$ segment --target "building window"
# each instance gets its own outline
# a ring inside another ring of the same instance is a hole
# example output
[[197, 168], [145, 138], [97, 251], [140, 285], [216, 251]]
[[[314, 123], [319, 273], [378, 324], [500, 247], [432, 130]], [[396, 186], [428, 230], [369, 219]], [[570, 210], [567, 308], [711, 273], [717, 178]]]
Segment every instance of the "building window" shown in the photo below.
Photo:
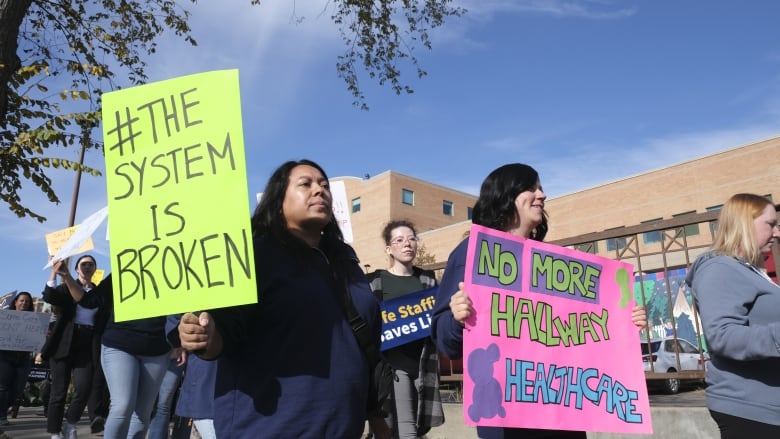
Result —
[[[700, 233], [699, 228], [699, 223], [689, 224], [684, 226], [685, 236], [691, 236], [697, 235]], [[695, 214], [695, 211], [689, 211], [671, 216], [676, 217], [674, 218]]]
[[[652, 231], [643, 233], [643, 243], [645, 244], [660, 243], [663, 239], [663, 233], [659, 230]], [[651, 220], [640, 222], [643, 224], [658, 221], [663, 218], [657, 218]]]
[[445, 200], [443, 200], [443, 214], [447, 216], [453, 216], [454, 214], [453, 202]]
[[[626, 237], [620, 237], [618, 238], [610, 238], [606, 240], [606, 245], [607, 251], [612, 251], [624, 249], [626, 246]], [[612, 228], [610, 229], [606, 229], [606, 231], [620, 229], [624, 228], [624, 225], [619, 227]]]
[[621, 250], [626, 247], [626, 237], [621, 237], [619, 238], [611, 238], [606, 240], [606, 246], [608, 251], [612, 251]]
[[[715, 232], [716, 232], [717, 228], [718, 221], [716, 220], [714, 221], [709, 222], [709, 226], [711, 235], [714, 236]], [[717, 211], [721, 210], [723, 206], [722, 204], [714, 206], [708, 207], [706, 209], [708, 212]]]
[[352, 213], [356, 213], [360, 211], [361, 209], [361, 199], [362, 198], [359, 197], [352, 199], [351, 206], [352, 204]]
[[414, 192], [411, 190], [406, 189], [402, 189], [402, 203], [408, 205], [413, 206], [414, 204]]
[[597, 254], [598, 252], [598, 243], [594, 241], [595, 242], [589, 242], [578, 244], [575, 247], [576, 250], [584, 252], [593, 254]]
[[467, 219], [470, 220], [472, 219], [473, 213], [473, 207], [467, 207]]

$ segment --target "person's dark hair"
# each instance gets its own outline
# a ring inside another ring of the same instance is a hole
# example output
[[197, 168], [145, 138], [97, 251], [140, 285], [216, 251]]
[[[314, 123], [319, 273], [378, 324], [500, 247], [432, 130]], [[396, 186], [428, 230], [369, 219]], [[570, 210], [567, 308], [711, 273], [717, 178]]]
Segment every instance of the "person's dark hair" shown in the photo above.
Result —
[[77, 270], [80, 262], [84, 259], [87, 258], [91, 259], [93, 263], [97, 268], [96, 260], [93, 256], [89, 254], [87, 254], [80, 256], [76, 261], [76, 262], [74, 266], [74, 270]]
[[[290, 174], [294, 168], [304, 165], [314, 167], [328, 180], [327, 174], [319, 165], [312, 161], [305, 159], [295, 161], [286, 161], [273, 172], [268, 181], [260, 201], [254, 212], [251, 222], [253, 234], [261, 235], [272, 233], [286, 241], [289, 236], [286, 220], [283, 214], [282, 208], [289, 182]], [[331, 214], [331, 219], [322, 231], [323, 239], [343, 241], [343, 237], [335, 217]]]
[[[499, 230], [505, 231], [513, 225], [518, 219], [517, 209], [515, 205], [515, 200], [519, 194], [534, 187], [539, 180], [539, 176], [536, 170], [527, 165], [519, 163], [512, 163], [500, 167], [491, 172], [483, 182], [480, 191], [479, 197], [473, 209], [472, 216], [472, 223]], [[544, 211], [542, 222], [534, 230], [530, 238], [539, 241], [543, 241], [548, 229], [547, 213]]]
[[25, 291], [22, 291], [17, 293], [12, 302], [10, 308], [11, 309], [15, 310], [16, 308], [16, 303], [19, 297], [23, 295], [25, 295], [29, 298], [29, 302], [28, 308], [23, 310], [26, 311], [32, 311], [34, 310], [33, 299], [30, 293]]
[[[274, 235], [303, 257], [311, 253], [306, 245], [299, 239], [294, 237], [288, 230], [282, 207], [289, 184], [289, 178], [292, 170], [298, 166], [307, 165], [316, 169], [328, 180], [327, 174], [317, 163], [306, 159], [295, 161], [286, 161], [273, 172], [268, 181], [260, 201], [253, 214], [251, 222], [253, 236]], [[343, 235], [334, 216], [332, 214], [330, 220], [322, 230], [322, 236], [319, 247], [329, 258], [333, 270], [341, 276], [350, 274], [348, 264], [353, 264], [356, 258], [350, 247], [343, 243]]]
[[417, 233], [413, 223], [407, 220], [394, 220], [387, 223], [383, 229], [382, 233], [382, 237], [386, 245], [390, 245], [391, 235], [393, 230], [400, 227], [406, 227], [412, 230], [412, 231], [416, 237]]

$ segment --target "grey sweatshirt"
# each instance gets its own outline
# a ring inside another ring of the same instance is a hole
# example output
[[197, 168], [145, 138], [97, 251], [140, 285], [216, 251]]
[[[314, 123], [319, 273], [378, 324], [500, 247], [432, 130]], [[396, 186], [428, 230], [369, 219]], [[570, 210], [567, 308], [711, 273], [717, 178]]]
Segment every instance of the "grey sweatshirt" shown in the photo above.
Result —
[[780, 425], [780, 287], [752, 266], [735, 258], [707, 253], [698, 257], [687, 274], [686, 282], [692, 289], [698, 308], [711, 359], [706, 372], [708, 406], [711, 410], [772, 425]]

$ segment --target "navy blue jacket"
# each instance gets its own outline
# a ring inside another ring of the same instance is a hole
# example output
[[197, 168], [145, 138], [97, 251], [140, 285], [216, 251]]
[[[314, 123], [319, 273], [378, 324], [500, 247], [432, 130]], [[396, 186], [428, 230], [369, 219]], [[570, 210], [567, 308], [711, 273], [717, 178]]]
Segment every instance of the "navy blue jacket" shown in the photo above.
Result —
[[316, 249], [305, 248], [301, 249], [274, 236], [267, 235], [254, 238], [259, 304], [215, 310], [211, 313], [224, 341], [224, 350], [218, 361], [214, 423], [218, 437], [233, 438], [251, 437], [340, 438], [361, 438], [366, 416], [369, 391], [369, 363], [345, 316], [341, 302], [346, 283], [355, 307], [379, 342], [381, 327], [378, 305], [351, 249], [341, 242], [342, 249], [354, 256], [348, 261], [341, 260], [349, 267], [349, 280], [329, 281], [323, 273], [330, 265], [340, 261], [328, 260]]
[[[180, 417], [196, 419], [214, 419], [214, 392], [217, 368], [218, 363], [214, 361], [203, 360], [193, 354], [188, 354], [186, 366], [175, 410], [175, 414]], [[174, 347], [181, 347], [178, 331], [178, 324], [182, 315], [172, 315], [167, 317], [166, 326], [166, 332], [169, 343]]]
[[187, 362], [183, 380], [180, 389], [179, 396], [175, 410], [175, 414], [181, 417], [196, 419], [213, 419], [214, 415], [214, 392], [218, 362], [214, 361], [201, 360], [197, 355], [192, 354], [188, 354]]

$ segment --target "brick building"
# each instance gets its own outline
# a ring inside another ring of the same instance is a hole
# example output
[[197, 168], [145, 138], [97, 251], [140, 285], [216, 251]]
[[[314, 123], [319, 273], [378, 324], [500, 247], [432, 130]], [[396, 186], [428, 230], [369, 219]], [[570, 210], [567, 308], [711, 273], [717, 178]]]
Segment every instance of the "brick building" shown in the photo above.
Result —
[[[387, 171], [372, 177], [337, 177], [330, 180], [344, 182], [348, 200], [353, 238], [352, 244], [361, 260], [361, 264], [369, 271], [388, 267], [388, 261], [381, 233], [384, 226], [388, 221], [396, 219], [406, 219], [414, 223], [423, 240], [421, 244], [426, 249], [435, 248], [437, 253], [427, 252], [434, 255], [436, 261], [445, 260], [451, 248], [460, 239], [452, 239], [446, 230], [453, 224], [470, 224], [471, 210], [477, 197], [463, 192], [437, 185], [392, 171]], [[429, 235], [436, 236], [431, 240], [427, 239]]]
[[[780, 136], [647, 172], [546, 200], [546, 209], [550, 216], [550, 229], [546, 241], [567, 242], [574, 237], [606, 231], [619, 233], [621, 229], [633, 226], [658, 224], [666, 221], [718, 210], [730, 195], [740, 192], [750, 192], [768, 196], [780, 203]], [[444, 263], [449, 253], [464, 236], [470, 225], [471, 210], [476, 200], [475, 196], [390, 171], [368, 178], [342, 177], [333, 180], [344, 180], [352, 212], [351, 217], [355, 240], [353, 244], [363, 264], [373, 269], [387, 267], [387, 261], [380, 235], [382, 226], [391, 219], [407, 218], [416, 224], [427, 254], [432, 255], [437, 263]], [[707, 222], [685, 225], [687, 244], [705, 246], [711, 242], [711, 225]], [[618, 237], [593, 241], [589, 251], [609, 257], [625, 245], [625, 238]], [[641, 234], [638, 245], [643, 252], [661, 246], [664, 238], [662, 233], [652, 230]], [[671, 265], [685, 265], [682, 260]]]

